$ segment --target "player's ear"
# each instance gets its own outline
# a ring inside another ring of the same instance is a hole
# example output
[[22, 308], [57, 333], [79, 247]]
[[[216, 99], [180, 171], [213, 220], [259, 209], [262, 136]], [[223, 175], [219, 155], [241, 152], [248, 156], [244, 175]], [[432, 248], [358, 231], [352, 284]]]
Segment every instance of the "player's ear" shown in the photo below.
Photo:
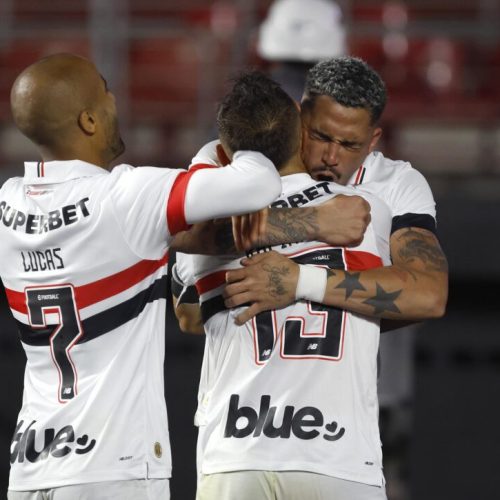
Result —
[[376, 127], [373, 132], [372, 139], [371, 137], [369, 148], [369, 152], [371, 152], [376, 149], [375, 148], [378, 142], [382, 135], [382, 128], [378, 127]]
[[229, 148], [225, 147], [221, 140], [221, 143], [216, 146], [216, 149], [219, 162], [221, 166], [225, 166], [230, 164], [231, 163], [232, 153], [227, 149]]
[[78, 124], [84, 133], [88, 135], [94, 135], [96, 131], [97, 126], [95, 118], [93, 114], [89, 110], [85, 110], [80, 113], [78, 120]]

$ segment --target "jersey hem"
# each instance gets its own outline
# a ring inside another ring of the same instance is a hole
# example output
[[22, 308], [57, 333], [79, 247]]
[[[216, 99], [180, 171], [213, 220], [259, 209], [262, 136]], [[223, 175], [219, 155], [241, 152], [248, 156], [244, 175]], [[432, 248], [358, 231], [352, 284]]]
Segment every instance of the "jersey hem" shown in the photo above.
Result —
[[85, 476], [68, 478], [63, 479], [59, 478], [48, 479], [44, 478], [44, 480], [39, 482], [31, 482], [17, 481], [13, 484], [9, 484], [8, 489], [12, 491], [34, 491], [42, 489], [48, 489], [66, 486], [100, 482], [143, 479], [171, 479], [171, 468], [162, 471], [159, 469], [148, 470], [146, 463], [139, 468], [128, 471], [109, 471], [102, 473], [85, 474]]
[[202, 466], [201, 469], [202, 474], [210, 474], [248, 470], [258, 470], [278, 472], [293, 471], [310, 472], [369, 485], [381, 487], [386, 483], [381, 470], [375, 479], [374, 474], [358, 474], [347, 471], [339, 470], [326, 470], [320, 467], [314, 466], [308, 463], [272, 464], [263, 464], [259, 461], [259, 465], [244, 463], [232, 462], [229, 464], [213, 464], [209, 466]]

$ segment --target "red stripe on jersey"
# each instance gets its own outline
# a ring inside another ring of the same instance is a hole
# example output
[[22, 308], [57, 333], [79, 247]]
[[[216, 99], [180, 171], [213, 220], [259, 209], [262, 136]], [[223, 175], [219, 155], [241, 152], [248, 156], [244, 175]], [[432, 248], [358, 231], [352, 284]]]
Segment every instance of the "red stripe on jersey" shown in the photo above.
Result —
[[44, 165], [44, 161], [42, 161], [40, 165], [41, 177], [44, 177], [45, 176]]
[[[91, 283], [74, 288], [76, 302], [78, 309], [84, 308], [113, 296], [130, 288], [155, 272], [168, 262], [168, 253], [160, 260], [155, 261], [149, 260], [144, 260], [124, 270]], [[16, 311], [24, 314], [28, 314], [26, 302], [25, 293], [12, 290], [6, 288], [6, 293], [10, 308]]]
[[219, 168], [215, 166], [207, 164], [198, 164], [189, 168], [189, 171], [183, 172], [178, 175], [173, 184], [167, 204], [167, 222], [170, 234], [174, 235], [181, 231], [189, 229], [190, 225], [186, 223], [184, 209], [186, 190], [191, 177], [197, 170], [208, 168]]
[[5, 288], [7, 298], [10, 308], [20, 313], [27, 314], [27, 307], [25, 301], [25, 293], [12, 290]]
[[384, 265], [380, 257], [370, 253], [361, 251], [357, 251], [345, 250], [345, 256], [346, 270], [363, 270], [381, 267]]
[[210, 274], [204, 277], [197, 281], [195, 285], [199, 295], [201, 295], [224, 284], [225, 284], [225, 277], [227, 270], [222, 270]]
[[160, 260], [155, 261], [149, 260], [144, 260], [126, 269], [115, 274], [88, 284], [77, 287], [75, 287], [75, 296], [77, 305], [79, 309], [89, 306], [126, 290], [130, 288], [155, 272], [168, 262], [168, 253]]
[[358, 170], [354, 183], [355, 185], [359, 184], [360, 180], [363, 170], [363, 165], [361, 165]]

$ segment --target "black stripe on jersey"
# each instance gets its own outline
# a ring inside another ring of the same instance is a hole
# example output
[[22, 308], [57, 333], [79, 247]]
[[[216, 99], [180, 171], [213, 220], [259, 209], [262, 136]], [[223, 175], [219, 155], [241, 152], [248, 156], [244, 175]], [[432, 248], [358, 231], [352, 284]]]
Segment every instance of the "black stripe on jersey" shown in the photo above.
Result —
[[366, 168], [363, 167], [362, 174], [360, 179], [358, 183], [358, 185], [361, 185], [363, 182], [366, 171]]
[[[327, 249], [319, 249], [296, 256], [292, 257], [292, 260], [299, 264], [308, 264], [323, 265], [333, 269], [345, 269], [342, 253], [342, 249], [325, 248]], [[201, 305], [201, 312], [202, 320], [204, 323], [214, 315], [219, 312], [223, 311], [227, 309], [224, 304], [224, 299], [220, 294], [214, 297], [205, 301]], [[249, 306], [251, 303], [246, 303], [241, 307]]]
[[219, 312], [223, 311], [227, 309], [224, 303], [224, 300], [221, 294], [214, 297], [203, 302], [200, 307], [202, 320], [204, 324], [213, 316]]
[[[77, 344], [83, 343], [103, 335], [125, 324], [129, 321], [135, 318], [143, 311], [147, 304], [160, 299], [166, 299], [167, 295], [167, 276], [161, 278], [156, 280], [150, 286], [133, 297], [119, 304], [86, 319], [81, 322], [83, 333]], [[50, 337], [54, 330], [53, 324], [47, 328], [33, 328], [17, 320], [21, 341], [26, 344], [34, 346], [48, 346], [50, 343]]]
[[436, 224], [435, 218], [428, 214], [422, 214], [409, 213], [399, 216], [393, 217], [392, 222], [391, 234], [400, 229], [411, 227], [421, 228], [429, 231], [435, 234], [437, 233]]

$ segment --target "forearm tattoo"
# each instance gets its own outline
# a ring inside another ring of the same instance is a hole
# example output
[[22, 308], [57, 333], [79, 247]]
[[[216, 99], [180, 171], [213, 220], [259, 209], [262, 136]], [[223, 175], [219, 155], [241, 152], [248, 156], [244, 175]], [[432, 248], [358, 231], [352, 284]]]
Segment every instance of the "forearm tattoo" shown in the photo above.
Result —
[[275, 245], [305, 241], [318, 234], [318, 210], [312, 207], [297, 209], [273, 209], [269, 210], [266, 235], [264, 241], [260, 242], [261, 246], [271, 246]]
[[405, 240], [405, 244], [398, 252], [399, 257], [405, 262], [410, 263], [418, 259], [424, 264], [429, 271], [446, 272], [448, 271], [447, 261], [441, 249], [434, 238], [409, 228], [396, 238], [400, 241]]
[[272, 266], [264, 263], [263, 268], [268, 274], [268, 282], [267, 289], [270, 296], [275, 297], [282, 296], [286, 294], [286, 289], [284, 285], [282, 279], [290, 273], [290, 269], [286, 266]]
[[374, 307], [374, 315], [380, 315], [385, 311], [397, 313], [401, 312], [397, 306], [396, 307], [395, 301], [400, 295], [402, 290], [398, 290], [394, 292], [386, 292], [377, 282], [376, 287], [376, 295], [362, 302]]
[[345, 270], [345, 275], [344, 280], [337, 285], [336, 288], [345, 289], [346, 293], [346, 301], [350, 297], [355, 290], [366, 290], [366, 288], [361, 284], [359, 279], [360, 273], [351, 273]]

